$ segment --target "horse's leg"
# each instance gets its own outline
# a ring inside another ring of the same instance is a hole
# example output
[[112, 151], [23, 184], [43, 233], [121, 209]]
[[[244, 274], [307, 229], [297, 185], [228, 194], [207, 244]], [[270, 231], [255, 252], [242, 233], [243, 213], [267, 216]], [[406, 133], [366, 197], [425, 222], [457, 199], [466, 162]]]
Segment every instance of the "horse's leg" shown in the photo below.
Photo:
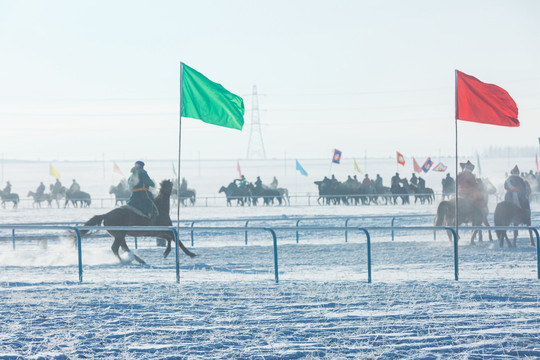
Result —
[[[485, 216], [483, 220], [483, 224], [488, 227], [490, 226], [490, 225], [487, 219], [487, 216]], [[489, 238], [490, 242], [493, 242], [492, 233], [491, 234], [491, 229], [488, 230]]]
[[114, 241], [111, 247], [111, 249], [114, 254], [118, 259], [121, 263], [122, 261], [122, 260], [119, 254], [119, 249], [121, 245], [122, 241], [122, 240], [124, 237], [120, 235], [114, 235]]
[[529, 230], [530, 242], [531, 246], [535, 246], [535, 243], [533, 238], [533, 234], [531, 230]]
[[141, 258], [130, 250], [126, 243], [125, 236], [123, 236], [120, 245], [123, 250], [127, 253], [131, 254], [135, 260], [141, 264], [146, 264], [146, 262]]

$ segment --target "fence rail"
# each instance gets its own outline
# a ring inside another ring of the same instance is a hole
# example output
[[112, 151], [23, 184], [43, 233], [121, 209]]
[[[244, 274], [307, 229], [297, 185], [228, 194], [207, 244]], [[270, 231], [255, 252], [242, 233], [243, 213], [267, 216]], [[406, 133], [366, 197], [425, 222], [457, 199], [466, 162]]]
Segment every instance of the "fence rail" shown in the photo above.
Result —
[[[459, 281], [459, 262], [458, 245], [456, 229], [452, 227], [419, 226], [391, 227], [334, 227], [306, 226], [300, 227], [297, 226], [293, 227], [195, 227], [179, 227], [178, 230], [187, 232], [200, 231], [225, 232], [242, 232], [251, 231], [268, 232], [272, 235], [273, 245], [274, 271], [275, 282], [279, 283], [278, 256], [278, 248], [276, 231], [308, 231], [312, 232], [335, 231], [350, 231], [354, 230], [362, 232], [366, 235], [367, 253], [367, 269], [368, 283], [372, 283], [371, 244], [371, 237], [370, 232], [375, 231], [448, 231], [452, 234], [453, 239], [454, 265], [454, 280]], [[175, 250], [176, 281], [180, 282], [179, 252], [178, 249], [178, 233], [176, 227], [164, 227], [132, 226], [128, 227], [116, 226], [101, 227], [79, 226], [47, 225], [31, 225], [13, 224], [11, 225], [0, 225], [0, 229], [10, 229], [14, 232], [15, 229], [31, 230], [53, 230], [57, 231], [61, 230], [74, 232], [77, 240], [77, 249], [79, 278], [79, 282], [83, 282], [83, 269], [81, 231], [85, 230], [92, 231], [121, 230], [130, 230], [135, 231], [139, 230], [150, 231], [169, 231], [173, 234], [175, 242]], [[537, 278], [540, 279], [540, 235], [536, 227], [496, 226], [486, 227], [478, 226], [459, 227], [463, 230], [528, 230], [533, 232], [536, 237]]]

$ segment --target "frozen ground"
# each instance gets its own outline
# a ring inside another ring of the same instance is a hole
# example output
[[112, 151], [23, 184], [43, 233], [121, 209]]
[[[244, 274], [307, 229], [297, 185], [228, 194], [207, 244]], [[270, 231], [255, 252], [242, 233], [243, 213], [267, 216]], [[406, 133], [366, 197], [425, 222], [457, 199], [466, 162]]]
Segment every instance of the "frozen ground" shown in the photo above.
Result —
[[[0, 243], [0, 359], [298, 359], [385, 359], [408, 358], [433, 359], [540, 359], [540, 282], [536, 277], [536, 252], [522, 233], [517, 249], [499, 249], [487, 243], [472, 247], [464, 240], [460, 246], [460, 282], [453, 281], [453, 249], [443, 232], [434, 241], [432, 232], [399, 233], [393, 243], [388, 233], [375, 234], [372, 245], [373, 283], [367, 284], [366, 247], [364, 235], [351, 233], [346, 244], [342, 232], [302, 233], [298, 245], [292, 233], [278, 232], [280, 283], [274, 282], [271, 240], [267, 233], [251, 233], [248, 245], [244, 245], [244, 233], [204, 233], [195, 235], [194, 260], [181, 255], [181, 283], [175, 283], [174, 253], [165, 260], [153, 239], [139, 239], [137, 253], [150, 264], [143, 267], [127, 261], [120, 265], [110, 251], [110, 239], [88, 238], [83, 243], [84, 283], [78, 283], [76, 252], [68, 238], [49, 241], [46, 249], [40, 248], [35, 241], [19, 241], [14, 251], [10, 240]], [[217, 208], [182, 208], [182, 217], [191, 219], [257, 216], [373, 215], [434, 214], [434, 206], [386, 207], [363, 207]], [[1, 209], [3, 223], [46, 221], [84, 221], [105, 209], [25, 209], [15, 210]], [[403, 225], [432, 223], [433, 217], [420, 216], [401, 220]], [[390, 225], [386, 219], [363, 219], [364, 225]], [[184, 243], [190, 245], [188, 233], [182, 235]]]

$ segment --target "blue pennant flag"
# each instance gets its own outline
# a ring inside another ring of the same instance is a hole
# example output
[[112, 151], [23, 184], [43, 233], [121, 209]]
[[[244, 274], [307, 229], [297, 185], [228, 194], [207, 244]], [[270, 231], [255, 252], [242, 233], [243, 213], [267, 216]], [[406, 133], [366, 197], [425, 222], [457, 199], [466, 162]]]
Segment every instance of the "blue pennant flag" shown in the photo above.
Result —
[[297, 159], [296, 162], [296, 170], [297, 170], [302, 174], [300, 175], [307, 176], [308, 176], [308, 174], [300, 164]]
[[421, 169], [426, 173], [430, 170], [433, 164], [433, 162], [430, 157], [429, 157], [424, 164]]

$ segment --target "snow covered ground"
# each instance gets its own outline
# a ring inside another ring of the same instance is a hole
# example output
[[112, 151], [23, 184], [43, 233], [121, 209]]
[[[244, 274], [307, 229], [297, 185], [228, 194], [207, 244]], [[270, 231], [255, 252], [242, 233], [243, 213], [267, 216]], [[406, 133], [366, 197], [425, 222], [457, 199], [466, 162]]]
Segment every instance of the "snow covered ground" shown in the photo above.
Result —
[[[266, 233], [250, 233], [248, 245], [244, 245], [244, 233], [205, 232], [195, 235], [194, 247], [190, 246], [189, 233], [182, 233], [182, 241], [199, 255], [192, 260], [181, 254], [181, 283], [176, 284], [174, 254], [164, 259], [154, 239], [138, 239], [137, 253], [149, 263], [145, 267], [128, 261], [120, 265], [110, 251], [111, 239], [97, 237], [85, 239], [83, 245], [84, 282], [78, 283], [77, 255], [68, 236], [49, 241], [46, 250], [33, 241], [19, 240], [14, 251], [11, 241], [0, 242], [0, 359], [300, 359], [385, 359], [408, 358], [433, 359], [540, 359], [540, 284], [536, 272], [536, 249], [529, 245], [525, 234], [520, 234], [518, 249], [499, 249], [488, 242], [472, 247], [465, 240], [460, 243], [460, 281], [454, 281], [452, 246], [443, 232], [434, 240], [432, 232], [398, 232], [393, 243], [388, 232], [375, 234], [372, 241], [373, 283], [367, 284], [366, 247], [365, 236], [351, 232], [345, 244], [343, 232], [303, 232], [297, 245], [294, 233], [278, 232], [279, 284], [274, 281], [271, 237]], [[401, 225], [430, 225], [435, 206], [406, 206], [322, 207], [314, 206], [239, 208], [208, 207], [181, 208], [183, 219], [263, 217], [394, 215], [419, 214], [396, 221]], [[85, 209], [0, 209], [3, 224], [17, 222], [83, 221], [108, 209]], [[379, 219], [367, 218], [357, 222], [367, 226], [388, 226], [390, 219], [386, 217]], [[295, 224], [281, 221], [272, 223], [282, 226]]]

